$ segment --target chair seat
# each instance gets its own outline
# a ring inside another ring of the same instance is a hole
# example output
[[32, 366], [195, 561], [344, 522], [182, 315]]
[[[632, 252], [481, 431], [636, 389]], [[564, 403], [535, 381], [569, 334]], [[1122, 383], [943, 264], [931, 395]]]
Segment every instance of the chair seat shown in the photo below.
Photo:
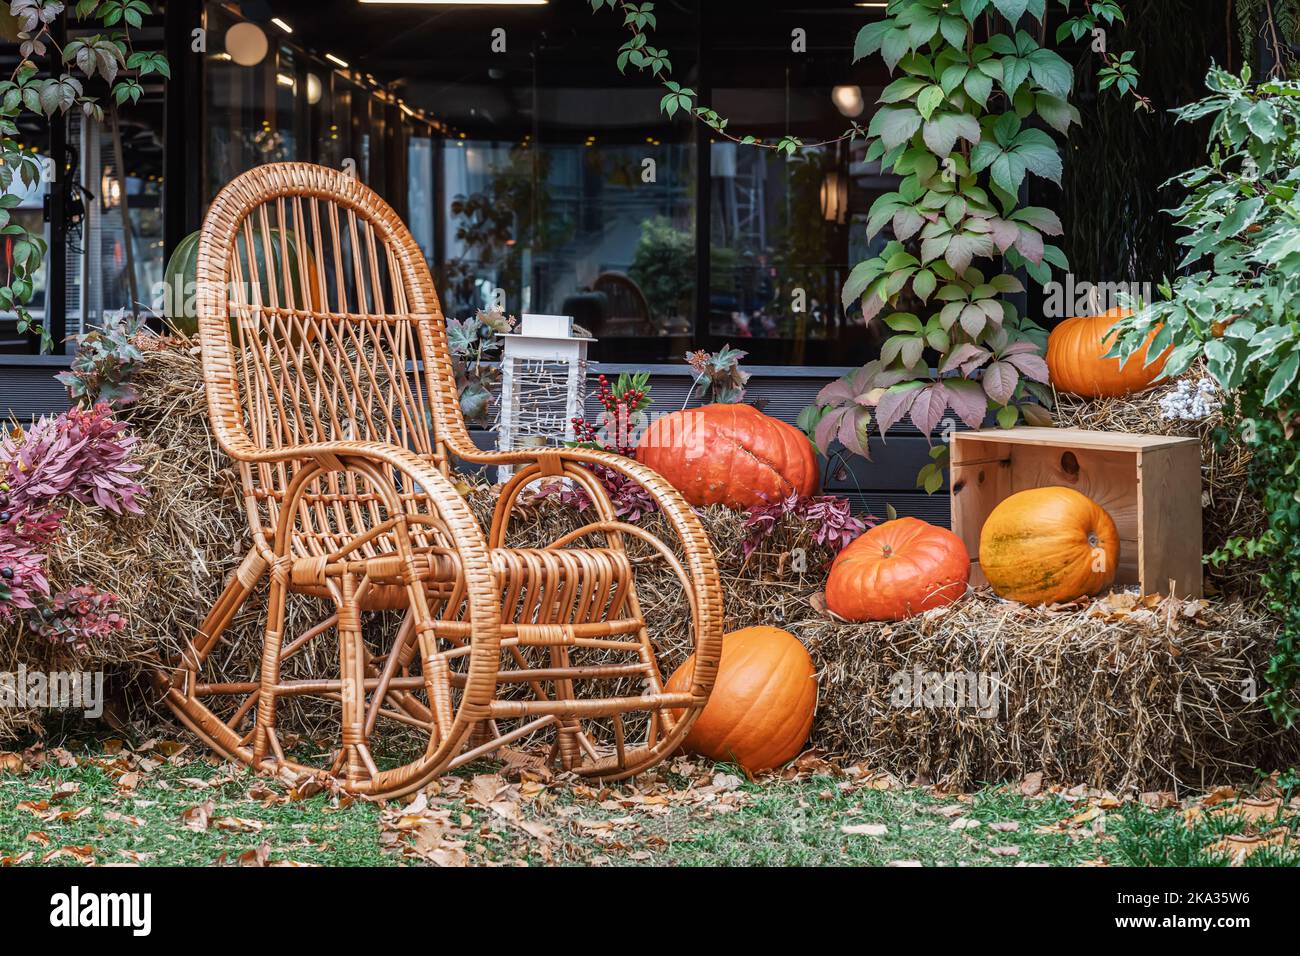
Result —
[[[625, 552], [607, 548], [555, 549], [495, 548], [490, 554], [502, 596], [502, 622], [534, 624], [584, 623], [618, 618], [623, 612], [632, 579], [631, 564]], [[327, 578], [348, 572], [365, 572], [370, 583], [359, 604], [364, 611], [405, 610], [409, 602], [401, 560], [397, 556], [389, 555], [329, 565], [319, 558], [295, 559], [290, 574], [290, 591], [331, 600]], [[449, 596], [461, 576], [460, 563], [454, 551], [429, 548], [415, 554], [416, 573], [431, 596]]]

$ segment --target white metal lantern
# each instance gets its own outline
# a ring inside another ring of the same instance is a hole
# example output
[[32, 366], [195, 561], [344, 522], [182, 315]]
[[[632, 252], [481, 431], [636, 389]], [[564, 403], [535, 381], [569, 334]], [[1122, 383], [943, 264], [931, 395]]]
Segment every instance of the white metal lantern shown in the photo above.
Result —
[[[503, 344], [501, 396], [497, 426], [498, 448], [502, 450], [555, 446], [574, 439], [573, 418], [582, 415], [587, 366], [588, 343], [594, 341], [568, 316], [524, 314], [518, 332], [501, 334]], [[498, 468], [498, 480], [506, 480], [514, 469], [510, 465]]]

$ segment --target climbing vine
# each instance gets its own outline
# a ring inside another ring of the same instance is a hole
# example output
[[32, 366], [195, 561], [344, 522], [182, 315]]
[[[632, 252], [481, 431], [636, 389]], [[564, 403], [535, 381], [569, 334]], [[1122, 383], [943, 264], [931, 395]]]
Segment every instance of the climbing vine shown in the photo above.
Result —
[[[672, 66], [669, 52], [652, 44], [651, 33], [658, 25], [654, 2], [635, 3], [624, 0], [589, 0], [594, 13], [606, 8], [624, 15], [623, 24], [631, 36], [619, 49], [615, 63], [622, 74], [629, 66], [650, 74], [664, 89], [659, 109], [671, 119], [680, 112], [704, 124], [718, 136], [736, 143], [793, 155], [800, 150], [828, 146], [865, 135], [856, 121], [840, 135], [811, 143], [789, 134], [770, 142], [749, 134], [737, 134], [729, 129], [729, 120], [699, 101], [699, 92], [672, 79]], [[972, 24], [983, 15], [986, 29], [991, 29], [995, 13], [1014, 23], [1028, 11], [1046, 28], [1046, 0], [961, 0], [960, 15], [946, 13], [947, 0], [890, 0], [886, 15], [894, 17], [913, 7], [923, 11], [940, 11], [937, 21], [955, 34], [958, 20]], [[1087, 0], [1074, 10], [1072, 0], [1056, 0], [1057, 5], [1072, 16], [1058, 28], [1058, 43], [1070, 35], [1077, 40], [1094, 32], [1102, 25], [1125, 21], [1122, 9], [1114, 0]], [[1132, 53], [1115, 54], [1103, 51], [1099, 75], [1104, 88], [1114, 87], [1119, 93], [1134, 96], [1136, 106], [1150, 106], [1137, 92], [1138, 72], [1131, 62]], [[904, 40], [901, 35], [890, 40], [891, 50]], [[854, 62], [862, 58], [855, 46]]]

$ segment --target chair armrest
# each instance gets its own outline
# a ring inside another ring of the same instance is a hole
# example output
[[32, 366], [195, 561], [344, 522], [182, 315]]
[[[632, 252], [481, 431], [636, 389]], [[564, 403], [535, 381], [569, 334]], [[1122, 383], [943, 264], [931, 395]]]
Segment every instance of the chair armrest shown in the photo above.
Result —
[[324, 471], [347, 470], [349, 459], [390, 467], [414, 483], [432, 504], [454, 539], [468, 572], [471, 568], [474, 576], [491, 580], [491, 563], [482, 529], [463, 496], [452, 482], [436, 468], [401, 446], [375, 441], [326, 441], [276, 449], [242, 449], [238, 459], [253, 464], [293, 461], [314, 462]]

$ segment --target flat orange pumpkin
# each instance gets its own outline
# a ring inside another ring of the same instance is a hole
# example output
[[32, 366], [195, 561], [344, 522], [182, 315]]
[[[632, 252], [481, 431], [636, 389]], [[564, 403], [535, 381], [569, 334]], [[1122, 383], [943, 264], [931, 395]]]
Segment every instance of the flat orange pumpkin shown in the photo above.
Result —
[[1114, 582], [1119, 554], [1119, 536], [1113, 519], [1097, 502], [1073, 489], [1051, 485], [1019, 492], [1000, 502], [986, 520], [981, 531], [979, 553], [980, 566], [994, 591], [1000, 596], [1028, 604], [1060, 603], [1097, 593]]
[[[752, 773], [782, 765], [799, 754], [810, 733], [818, 695], [814, 664], [801, 642], [787, 631], [768, 626], [754, 626], [725, 634], [718, 671], [709, 701], [684, 740], [683, 748], [714, 760], [734, 762]], [[671, 675], [665, 687], [668, 692], [689, 692], [693, 675], [694, 654]]]
[[969, 554], [962, 540], [950, 531], [913, 517], [905, 517], [885, 522], [869, 530], [850, 543], [837, 557], [831, 567], [825, 591], [826, 605], [837, 615], [851, 621], [878, 620], [899, 620], [919, 612], [951, 603], [965, 593], [970, 569]]
[[1156, 383], [1161, 377], [1165, 363], [1172, 350], [1172, 345], [1150, 365], [1146, 365], [1149, 346], [1160, 328], [1153, 329], [1140, 349], [1122, 364], [1118, 358], [1104, 358], [1114, 342], [1110, 332], [1119, 319], [1132, 315], [1131, 310], [1116, 308], [1097, 316], [1072, 317], [1063, 321], [1050, 332], [1046, 357], [1052, 384], [1059, 390], [1090, 398], [1115, 397], [1139, 392]]
[[760, 504], [777, 502], [795, 492], [801, 495], [814, 495], [818, 486], [818, 465], [814, 447], [802, 431], [751, 406], [740, 404], [716, 404], [671, 413], [654, 420], [640, 437], [635, 457], [659, 473], [693, 505], [702, 506], [721, 503], [735, 510], [744, 510]]

